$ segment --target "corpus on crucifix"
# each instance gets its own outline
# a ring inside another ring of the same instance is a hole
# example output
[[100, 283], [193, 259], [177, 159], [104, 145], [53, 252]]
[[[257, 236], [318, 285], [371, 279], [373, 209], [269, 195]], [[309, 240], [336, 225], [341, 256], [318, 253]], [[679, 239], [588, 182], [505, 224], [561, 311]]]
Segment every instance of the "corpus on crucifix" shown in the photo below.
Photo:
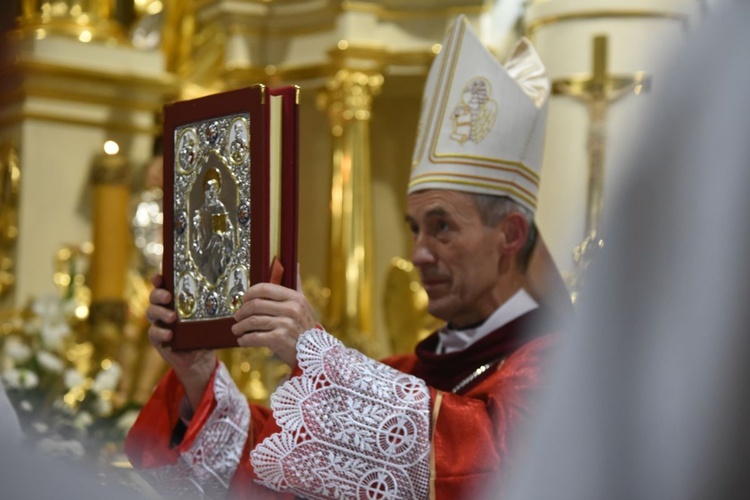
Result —
[[608, 72], [608, 38], [604, 34], [593, 37], [593, 72], [589, 75], [576, 75], [566, 78], [558, 79], [552, 82], [553, 94], [571, 97], [587, 106], [589, 117], [587, 147], [589, 168], [585, 236], [581, 244], [574, 249], [574, 255], [576, 266], [567, 278], [574, 302], [580, 290], [584, 273], [597, 249], [602, 248], [604, 243], [600, 233], [600, 220], [603, 204], [604, 176], [604, 167], [606, 147], [606, 136], [607, 114], [610, 105], [629, 94], [638, 94], [647, 89], [650, 82], [648, 77], [641, 71], [631, 75], [613, 75]]

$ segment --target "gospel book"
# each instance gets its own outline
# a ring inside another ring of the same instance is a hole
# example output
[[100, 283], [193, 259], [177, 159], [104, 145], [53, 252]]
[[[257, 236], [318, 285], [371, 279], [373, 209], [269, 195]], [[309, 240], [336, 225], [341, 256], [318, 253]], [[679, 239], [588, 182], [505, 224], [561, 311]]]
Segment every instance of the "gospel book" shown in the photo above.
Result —
[[173, 327], [174, 334], [170, 346], [176, 350], [234, 347], [238, 341], [231, 331], [234, 312], [241, 306], [243, 293], [252, 284], [279, 279], [282, 285], [296, 289], [298, 182], [298, 87], [270, 89], [261, 84], [247, 88], [169, 104], [164, 109], [164, 245], [163, 272], [165, 288], [172, 293], [178, 318]]

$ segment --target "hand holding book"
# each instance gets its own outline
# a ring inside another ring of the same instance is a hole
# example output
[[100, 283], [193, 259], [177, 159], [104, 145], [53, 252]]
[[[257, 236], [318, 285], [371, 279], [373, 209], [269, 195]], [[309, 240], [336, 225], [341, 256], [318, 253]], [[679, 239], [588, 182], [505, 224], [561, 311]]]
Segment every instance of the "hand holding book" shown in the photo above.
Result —
[[259, 283], [249, 288], [243, 298], [243, 304], [233, 317], [238, 321], [232, 328], [232, 332], [237, 335], [239, 345], [245, 347], [268, 347], [286, 364], [292, 367], [296, 364], [296, 346], [298, 337], [306, 331], [314, 328], [316, 323], [314, 310], [302, 293], [273, 283]]
[[293, 290], [296, 286], [296, 272], [283, 273], [283, 269], [293, 270], [296, 264], [297, 220], [297, 145], [298, 89], [292, 86], [270, 91], [261, 85], [172, 104], [165, 107], [164, 159], [165, 163], [164, 286], [172, 295], [177, 318], [170, 328], [175, 332], [168, 344], [176, 350], [238, 346], [237, 339], [231, 332], [234, 314], [242, 305], [243, 294], [253, 284], [270, 281], [281, 270], [279, 282]]

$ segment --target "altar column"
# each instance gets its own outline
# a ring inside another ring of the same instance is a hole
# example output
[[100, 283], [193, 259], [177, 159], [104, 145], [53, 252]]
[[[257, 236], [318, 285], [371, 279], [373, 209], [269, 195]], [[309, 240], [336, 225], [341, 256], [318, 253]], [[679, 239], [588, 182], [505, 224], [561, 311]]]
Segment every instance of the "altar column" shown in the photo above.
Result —
[[333, 168], [331, 198], [331, 225], [329, 285], [331, 292], [326, 313], [326, 327], [348, 345], [367, 352], [373, 349], [373, 335], [372, 216], [370, 150], [370, 122], [372, 99], [379, 92], [383, 82], [383, 75], [375, 71], [340, 69], [327, 83], [325, 88], [320, 94], [319, 106], [327, 112], [330, 121], [333, 140]]
[[105, 152], [97, 156], [94, 162], [91, 180], [92, 184], [93, 234], [94, 252], [91, 261], [90, 278], [91, 300], [89, 323], [91, 327], [91, 336], [99, 359], [115, 359], [122, 340], [122, 330], [125, 324], [127, 306], [125, 299], [126, 280], [130, 259], [132, 244], [129, 213], [131, 196], [130, 189], [130, 169], [126, 159], [119, 152], [119, 146], [112, 141], [105, 143]]
[[[533, 41], [547, 68], [554, 90], [550, 103], [537, 221], [558, 267], [572, 281], [578, 268], [572, 251], [581, 244], [599, 220], [596, 204], [603, 203], [604, 212], [623, 171], [612, 171], [612, 159], [633, 145], [633, 131], [648, 119], [648, 111], [653, 106], [652, 93], [642, 84], [648, 82], [654, 91], [661, 83], [659, 71], [700, 14], [700, 0], [666, 0], [659, 2], [640, 0], [601, 1], [597, 0], [535, 0], [530, 3], [525, 17], [526, 33]], [[594, 60], [594, 41], [598, 36], [599, 60]], [[602, 178], [597, 190], [590, 191], [591, 184], [596, 188], [598, 174]]]

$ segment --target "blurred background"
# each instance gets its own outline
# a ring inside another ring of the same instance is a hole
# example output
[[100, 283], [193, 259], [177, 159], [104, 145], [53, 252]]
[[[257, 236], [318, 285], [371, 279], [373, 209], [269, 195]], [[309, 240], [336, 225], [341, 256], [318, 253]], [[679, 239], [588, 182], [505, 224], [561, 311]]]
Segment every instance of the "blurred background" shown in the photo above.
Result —
[[[0, 7], [2, 35], [0, 85], [0, 374], [30, 440], [50, 452], [118, 465], [121, 440], [165, 368], [147, 340], [145, 314], [152, 275], [159, 272], [162, 252], [161, 115], [163, 104], [259, 83], [300, 86], [300, 175], [299, 256], [304, 292], [317, 308], [321, 323], [346, 343], [376, 358], [409, 350], [440, 323], [425, 313], [427, 300], [409, 258], [411, 237], [404, 221], [405, 197], [424, 79], [449, 22], [462, 12], [501, 61], [519, 35], [531, 38], [545, 63], [553, 84], [537, 223], [574, 301], [585, 300], [584, 277], [589, 261], [604, 247], [606, 231], [600, 223], [610, 192], [622, 176], [608, 161], [631, 144], [632, 125], [647, 122], [660, 69], [693, 28], [709, 16], [719, 1], [683, 0], [73, 0], [7, 0]], [[253, 401], [266, 402], [287, 369], [264, 350], [228, 350], [221, 353], [243, 392]]]

